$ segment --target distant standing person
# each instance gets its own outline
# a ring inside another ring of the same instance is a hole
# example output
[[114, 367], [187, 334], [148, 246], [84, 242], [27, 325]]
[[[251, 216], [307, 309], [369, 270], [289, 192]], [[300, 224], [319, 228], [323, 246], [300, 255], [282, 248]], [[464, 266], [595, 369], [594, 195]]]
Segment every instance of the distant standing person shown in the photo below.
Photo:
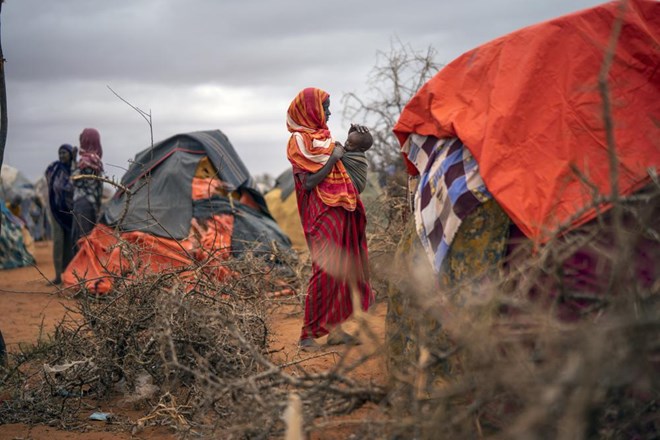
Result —
[[62, 144], [58, 150], [59, 160], [50, 164], [45, 173], [48, 189], [48, 198], [53, 238], [53, 258], [55, 269], [55, 277], [51, 282], [55, 284], [61, 284], [61, 275], [73, 257], [72, 229], [73, 221], [72, 215], [74, 190], [71, 180], [71, 173], [72, 165], [75, 159], [74, 148], [68, 144]]
[[102, 149], [99, 132], [92, 128], [85, 128], [80, 135], [80, 148], [77, 166], [72, 173], [72, 177], [74, 189], [73, 204], [73, 231], [72, 236], [74, 251], [76, 251], [78, 241], [90, 232], [96, 224], [101, 206], [103, 183], [99, 180], [91, 178], [76, 178], [77, 176], [88, 175], [101, 176], [103, 172], [102, 155]]
[[[293, 167], [294, 179], [300, 217], [312, 260], [312, 274], [308, 284], [303, 325], [299, 345], [302, 349], [311, 350], [320, 348], [315, 339], [328, 334], [328, 345], [356, 342], [354, 338], [342, 330], [341, 324], [353, 314], [352, 292], [356, 293], [362, 310], [367, 310], [374, 300], [369, 282], [365, 211], [357, 190], [340, 159], [344, 153], [344, 147], [333, 139], [327, 125], [330, 114], [330, 101], [328, 92], [315, 88], [306, 88], [298, 94], [289, 107], [287, 117], [287, 127], [291, 134], [286, 154]], [[368, 131], [365, 127], [355, 126], [360, 131]]]

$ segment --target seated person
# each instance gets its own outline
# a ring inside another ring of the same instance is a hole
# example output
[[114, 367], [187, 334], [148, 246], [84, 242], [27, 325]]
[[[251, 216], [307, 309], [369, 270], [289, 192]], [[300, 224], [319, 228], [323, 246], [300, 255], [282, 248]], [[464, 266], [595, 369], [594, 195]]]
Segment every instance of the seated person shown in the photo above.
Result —
[[368, 164], [365, 153], [373, 144], [373, 138], [366, 127], [352, 124], [346, 141], [344, 146], [345, 152], [341, 160], [345, 167], [348, 174], [359, 193], [362, 193], [366, 185]]

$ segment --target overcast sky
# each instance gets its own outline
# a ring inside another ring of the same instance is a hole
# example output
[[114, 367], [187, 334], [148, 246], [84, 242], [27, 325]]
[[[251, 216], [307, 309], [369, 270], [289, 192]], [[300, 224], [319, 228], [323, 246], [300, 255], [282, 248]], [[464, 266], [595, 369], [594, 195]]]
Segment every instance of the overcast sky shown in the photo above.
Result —
[[469, 49], [525, 26], [604, 2], [591, 0], [319, 0], [132, 0], [117, 2], [105, 0], [6, 0], [1, 11], [2, 45], [6, 63], [9, 127], [4, 163], [17, 167], [32, 179], [38, 178], [57, 155], [57, 149], [62, 142], [77, 145], [79, 133], [87, 126], [100, 130], [107, 175], [121, 178], [130, 158], [150, 144], [149, 127], [142, 117], [111, 93], [108, 86], [136, 106], [152, 113], [155, 142], [175, 134], [207, 129], [220, 129], [227, 135], [253, 175], [267, 172], [276, 176], [288, 166], [284, 149], [289, 136], [285, 123], [286, 110], [295, 93], [307, 86], [321, 87], [331, 94], [333, 103], [330, 128], [339, 140], [349, 122], [341, 120], [341, 109], [337, 107], [346, 92], [366, 93], [366, 80], [379, 52], [388, 52], [394, 39], [421, 51], [432, 45], [438, 53], [437, 62], [447, 63]]

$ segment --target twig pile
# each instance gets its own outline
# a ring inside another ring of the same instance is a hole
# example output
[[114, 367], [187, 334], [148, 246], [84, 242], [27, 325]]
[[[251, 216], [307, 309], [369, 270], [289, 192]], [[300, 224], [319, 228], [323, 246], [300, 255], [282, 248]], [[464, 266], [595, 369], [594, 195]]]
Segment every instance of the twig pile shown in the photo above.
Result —
[[[273, 259], [247, 257], [241, 260], [233, 259], [226, 262], [235, 275], [221, 282], [200, 276], [191, 291], [190, 279], [180, 280], [178, 274], [191, 268], [118, 280], [114, 294], [99, 299], [84, 291], [78, 294], [78, 304], [58, 326], [50, 339], [14, 355], [11, 369], [1, 373], [5, 389], [13, 393], [13, 398], [0, 403], [0, 423], [46, 423], [74, 430], [84, 425], [80, 418], [111, 399], [121, 399], [144, 411], [144, 416], [129, 423], [134, 431], [150, 425], [168, 425], [182, 432], [217, 432], [225, 438], [264, 437], [284, 430], [282, 418], [290, 392], [297, 392], [304, 401], [304, 413], [307, 418], [346, 413], [367, 402], [384, 398], [384, 391], [375, 387], [359, 385], [336, 370], [321, 374], [306, 374], [302, 369], [293, 374], [285, 372], [287, 365], [277, 365], [268, 359], [269, 326], [268, 310], [272, 301], [265, 293], [283, 284], [273, 282]], [[284, 261], [286, 256], [278, 256], [277, 261]]]
[[[402, 291], [418, 327], [404, 336], [417, 344], [412, 360], [391, 370], [392, 382], [386, 388], [352, 379], [350, 373], [358, 364], [383, 353], [376, 352], [349, 364], [344, 358], [334, 367], [317, 374], [304, 370], [300, 360], [278, 364], [269, 357], [269, 313], [274, 301], [264, 293], [282, 288], [282, 277], [273, 261], [286, 262], [287, 256], [276, 255], [227, 260], [232, 276], [219, 283], [200, 270], [194, 284], [178, 275], [196, 268], [116, 279], [114, 294], [102, 299], [81, 291], [78, 305], [57, 328], [52, 338], [10, 356], [10, 369], [0, 372], [3, 392], [11, 391], [13, 398], [0, 403], [0, 422], [47, 423], [69, 429], [85, 429], [81, 417], [119, 397], [144, 412], [137, 420], [124, 420], [121, 428], [138, 430], [151, 425], [168, 425], [182, 434], [211, 434], [221, 438], [273, 438], [285, 433], [283, 415], [291, 412], [290, 402], [296, 402], [300, 412], [290, 418], [301, 422], [303, 432], [346, 426], [360, 438], [657, 438], [660, 391], [660, 283], [641, 284], [628, 265], [639, 234], [660, 244], [659, 214], [660, 184], [647, 191], [639, 193], [622, 206], [625, 229], [615, 231], [618, 243], [628, 243], [628, 248], [597, 248], [611, 263], [611, 283], [594, 297], [579, 290], [564, 290], [549, 303], [530, 293], [538, 288], [572, 281], [572, 275], [561, 272], [562, 262], [578, 247], [601, 244], [599, 238], [612, 233], [610, 222], [597, 223], [533, 252], [504, 279], [480, 286], [479, 295], [459, 305], [452, 303], [453, 293], [439, 290], [436, 277], [405, 252], [395, 261], [398, 237], [405, 236], [411, 222], [402, 214], [404, 199], [390, 200], [379, 225], [372, 232], [370, 244], [379, 283], [391, 283], [389, 292]], [[556, 320], [555, 311], [562, 301], [589, 301], [580, 320], [569, 323]], [[350, 414], [368, 402], [381, 404], [366, 416], [340, 420], [334, 416]], [[304, 267], [291, 267], [291, 288], [304, 291]], [[134, 259], [140, 256], [127, 250], [124, 254]], [[126, 267], [140, 268], [139, 260]]]
[[[408, 268], [408, 278], [399, 277], [403, 297], [412, 298], [411, 315], [417, 318], [416, 333], [409, 335], [417, 342], [417, 350], [409, 362], [395, 366], [388, 423], [374, 436], [429, 439], [446, 438], [658, 438], [660, 429], [660, 281], [644, 281], [634, 270], [634, 257], [640, 237], [653, 244], [646, 250], [657, 257], [660, 246], [660, 185], [656, 184], [622, 201], [621, 210], [623, 217], [616, 229], [607, 217], [532, 252], [527, 248], [525, 257], [506, 278], [481, 284], [475, 297], [466, 292], [475, 291], [475, 286], [458, 286], [455, 293], [438, 290], [437, 285], [415, 275], [414, 267]], [[562, 263], [578, 249], [589, 245], [607, 262], [609, 282], [595, 291], [576, 282], [578, 274], [564, 273]], [[573, 322], [557, 319], [557, 311], [563, 303], [586, 304]], [[461, 298], [461, 304], [450, 301], [451, 296]], [[613, 240], [625, 246], [612, 246]]]

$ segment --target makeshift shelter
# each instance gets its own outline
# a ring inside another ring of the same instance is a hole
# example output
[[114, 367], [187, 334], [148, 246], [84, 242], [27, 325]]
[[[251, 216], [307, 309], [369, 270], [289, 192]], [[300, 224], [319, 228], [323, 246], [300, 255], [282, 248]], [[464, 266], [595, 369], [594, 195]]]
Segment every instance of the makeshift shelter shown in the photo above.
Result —
[[26, 198], [36, 196], [35, 188], [31, 181], [21, 172], [17, 168], [3, 163], [0, 173], [2, 186], [3, 196], [6, 200], [11, 200], [12, 197], [19, 196]]
[[48, 238], [48, 218], [46, 209], [34, 185], [19, 169], [3, 163], [0, 174], [1, 180], [0, 196], [7, 202], [17, 204], [20, 214], [19, 216], [27, 228], [34, 240], [43, 240]]
[[48, 187], [45, 175], [42, 175], [34, 184], [34, 188], [36, 196], [39, 200], [39, 204], [43, 207], [44, 214], [42, 222], [43, 226], [43, 233], [40, 239], [47, 240], [52, 240], [52, 230], [51, 221], [53, 221], [49, 211]]
[[[1, 223], [0, 240], [0, 269], [12, 269], [27, 266], [35, 263], [35, 259], [27, 246], [31, 238], [21, 220], [15, 217], [7, 208], [4, 201], [0, 198]], [[26, 246], [26, 238], [28, 241]]]
[[[660, 76], [657, 68], [660, 63], [660, 2], [647, 0], [630, 0], [622, 12], [619, 2], [612, 2], [522, 29], [475, 48], [450, 63], [424, 85], [405, 107], [393, 131], [404, 146], [413, 134], [440, 138], [458, 137], [478, 162], [480, 174], [491, 194], [526, 236], [544, 242], [562, 227], [573, 228], [595, 218], [596, 209], [587, 209], [596, 193], [608, 196], [611, 192], [606, 119], [611, 122], [618, 161], [618, 188], [621, 195], [630, 194], [650, 181], [648, 169], [660, 166], [658, 143], [658, 121], [660, 117]], [[607, 76], [612, 111], [605, 119], [599, 79], [615, 23], [620, 18], [622, 25], [614, 50], [612, 63]], [[408, 167], [414, 175], [419, 173], [414, 167]]]
[[[105, 207], [101, 221], [90, 234], [78, 242], [80, 249], [63, 275], [64, 285], [71, 286], [84, 279], [89, 290], [102, 294], [112, 289], [112, 275], [126, 274], [136, 276], [136, 264], [144, 272], [156, 273], [170, 268], [188, 268], [196, 262], [204, 262], [202, 270], [220, 279], [230, 273], [222, 263], [230, 257], [240, 258], [249, 253], [268, 256], [275, 249], [286, 251], [292, 244], [272, 218], [265, 202], [248, 171], [226, 136], [218, 129], [176, 135], [138, 153], [121, 181], [122, 187]], [[133, 256], [127, 259], [128, 249], [133, 249]]]
[[[537, 246], [581, 228], [600, 214], [607, 225], [608, 202], [597, 203], [612, 194], [610, 148], [616, 153], [618, 194], [625, 196], [638, 192], [651, 182], [650, 171], [660, 169], [659, 131], [660, 109], [660, 32], [660, 2], [645, 0], [608, 3], [513, 32], [463, 54], [431, 78], [407, 104], [394, 128], [411, 175], [419, 177], [415, 200], [416, 229], [446, 296], [460, 283], [463, 299], [482, 283], [484, 274], [501, 264], [517, 243], [533, 241]], [[563, 276], [542, 286], [545, 294], [556, 295], [557, 313], [563, 319], [578, 319], [605, 290], [611, 264], [605, 252], [597, 253], [593, 249], [612, 249], [612, 238], [600, 233], [586, 246], [575, 248], [560, 261]], [[388, 316], [390, 339], [397, 341], [393, 350], [414, 363], [420, 332], [418, 310], [410, 304], [414, 299], [391, 296]], [[641, 236], [629, 263], [641, 287], [657, 281], [658, 242]], [[607, 95], [602, 95], [599, 79], [608, 51], [612, 51], [613, 61], [607, 73]], [[620, 19], [621, 31], [614, 47], [610, 48], [611, 36]], [[648, 229], [657, 235], [659, 219], [656, 215]], [[612, 103], [609, 113], [604, 113], [604, 99]], [[608, 122], [611, 126], [613, 143], [608, 141]], [[440, 328], [439, 323], [431, 323], [427, 328]]]

